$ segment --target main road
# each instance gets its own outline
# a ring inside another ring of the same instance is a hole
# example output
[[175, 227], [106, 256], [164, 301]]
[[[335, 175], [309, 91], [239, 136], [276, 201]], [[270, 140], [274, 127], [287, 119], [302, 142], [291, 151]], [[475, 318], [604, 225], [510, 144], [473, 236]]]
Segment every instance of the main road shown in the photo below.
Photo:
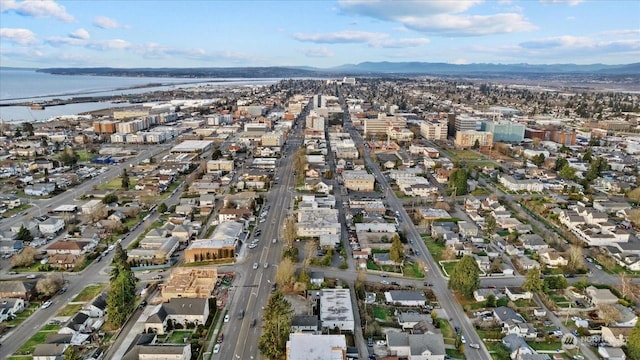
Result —
[[[258, 349], [258, 341], [262, 331], [263, 310], [271, 292], [271, 288], [275, 281], [277, 268], [281, 258], [283, 247], [283, 242], [280, 235], [287, 218], [292, 212], [294, 189], [296, 179], [293, 175], [293, 164], [291, 160], [295, 151], [301, 146], [302, 138], [298, 132], [290, 136], [284, 149], [285, 156], [279, 160], [279, 165], [274, 173], [274, 179], [279, 177], [279, 181], [274, 181], [262, 209], [269, 205], [269, 210], [264, 222], [256, 227], [261, 229], [260, 240], [257, 247], [249, 250], [244, 243], [244, 255], [241, 261], [235, 266], [242, 266], [245, 275], [231, 287], [226, 310], [229, 315], [229, 322], [223, 323], [222, 332], [227, 340], [223, 341], [219, 354], [214, 354], [213, 359], [260, 359], [261, 355]], [[251, 325], [255, 319], [255, 326]], [[241, 311], [244, 315], [240, 316]]]
[[[386, 194], [386, 199], [389, 206], [398, 212], [405, 225], [405, 229], [407, 238], [411, 239], [421, 252], [421, 257], [425, 259], [428, 265], [428, 270], [427, 277], [432, 284], [432, 289], [438, 300], [441, 306], [445, 311], [452, 325], [460, 327], [461, 331], [468, 343], [474, 343], [479, 345], [481, 349], [474, 349], [470, 347], [465, 347], [465, 354], [468, 359], [491, 360], [491, 358], [488, 351], [474, 329], [473, 325], [456, 299], [448, 288], [448, 281], [438, 270], [438, 265], [427, 249], [419, 233], [413, 224], [412, 220], [405, 210], [402, 204], [396, 197], [392, 191], [388, 191], [390, 187], [381, 171], [376, 163], [372, 162], [370, 156], [368, 148], [364, 146], [364, 156], [365, 163], [373, 173], [378, 183], [383, 187]], [[347, 129], [356, 143], [364, 145], [364, 140], [358, 132], [352, 129]]]

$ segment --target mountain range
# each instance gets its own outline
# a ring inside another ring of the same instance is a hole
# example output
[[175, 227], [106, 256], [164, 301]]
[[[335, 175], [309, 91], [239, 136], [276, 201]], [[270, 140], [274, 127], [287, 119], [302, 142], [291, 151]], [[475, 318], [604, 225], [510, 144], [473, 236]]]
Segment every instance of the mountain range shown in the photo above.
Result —
[[280, 78], [357, 76], [391, 76], [448, 75], [454, 76], [477, 75], [500, 76], [529, 75], [533, 76], [548, 75], [568, 75], [572, 74], [591, 75], [640, 75], [640, 63], [617, 65], [593, 64], [588, 65], [562, 64], [537, 65], [524, 63], [518, 64], [494, 64], [490, 63], [456, 64], [420, 62], [363, 62], [358, 64], [347, 64], [331, 68], [298, 67], [294, 66], [254, 67], [211, 67], [189, 68], [113, 68], [109, 67], [89, 68], [44, 68], [36, 71], [54, 74], [73, 75], [130, 76], [197, 78]]

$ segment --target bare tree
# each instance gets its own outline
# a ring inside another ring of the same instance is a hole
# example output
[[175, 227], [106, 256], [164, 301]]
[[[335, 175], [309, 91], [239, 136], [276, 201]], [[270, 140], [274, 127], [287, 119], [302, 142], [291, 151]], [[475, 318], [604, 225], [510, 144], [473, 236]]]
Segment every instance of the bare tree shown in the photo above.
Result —
[[567, 267], [573, 271], [585, 268], [584, 258], [583, 253], [583, 247], [574, 244], [569, 247], [568, 254], [568, 262]]
[[46, 277], [39, 279], [36, 285], [36, 291], [42, 295], [46, 297], [52, 296], [58, 292], [62, 288], [64, 284], [64, 280], [62, 274], [58, 273], [49, 273]]
[[612, 323], [621, 320], [621, 315], [617, 308], [610, 304], [599, 304], [598, 307], [598, 315], [603, 322], [608, 326]]
[[27, 246], [18, 254], [14, 255], [11, 259], [10, 263], [11, 267], [18, 267], [29, 266], [35, 262], [35, 258], [37, 251], [34, 247]]
[[281, 289], [290, 290], [294, 284], [295, 280], [295, 267], [290, 258], [285, 258], [279, 263], [276, 275], [276, 281]]
[[618, 287], [623, 297], [632, 300], [636, 301], [640, 300], [640, 285], [634, 283], [632, 278], [624, 271], [619, 273], [619, 281], [620, 283]]
[[285, 242], [289, 247], [292, 247], [296, 237], [297, 233], [296, 224], [296, 220], [294, 215], [291, 215], [286, 219], [283, 230], [282, 235]]
[[313, 255], [316, 250], [316, 245], [315, 241], [311, 240], [310, 240], [305, 243], [304, 247], [305, 257], [305, 261], [304, 265], [307, 266], [310, 264], [311, 260], [313, 257]]
[[627, 217], [634, 225], [639, 226], [640, 226], [640, 208], [635, 208], [637, 209], [633, 209], [628, 212]]
[[441, 256], [441, 260], [453, 260], [457, 257], [456, 256], [454, 249], [450, 246], [447, 246], [444, 251], [443, 251]]

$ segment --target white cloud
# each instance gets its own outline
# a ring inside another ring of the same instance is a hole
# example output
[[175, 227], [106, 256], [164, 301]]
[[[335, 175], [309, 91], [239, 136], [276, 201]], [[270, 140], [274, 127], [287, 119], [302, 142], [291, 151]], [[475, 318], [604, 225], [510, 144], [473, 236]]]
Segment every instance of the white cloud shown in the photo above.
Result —
[[578, 37], [572, 36], [566, 35], [568, 36], [562, 36], [549, 38], [539, 39], [527, 41], [520, 43], [521, 47], [529, 49], [537, 49], [560, 48], [565, 48], [570, 47], [574, 48], [579, 47], [589, 47], [594, 45], [593, 40], [587, 37]]
[[469, 64], [470, 63], [467, 59], [461, 58], [457, 59], [453, 59], [455, 60], [451, 61], [452, 64], [461, 65]]
[[565, 3], [571, 6], [574, 6], [579, 4], [583, 2], [585, 0], [540, 0], [542, 4], [543, 3], [561, 4], [565, 4]]
[[12, 11], [20, 15], [41, 18], [56, 18], [65, 22], [70, 22], [74, 21], [74, 17], [72, 15], [68, 14], [64, 6], [58, 4], [52, 0], [26, 0], [22, 1], [10, 0], [0, 0], [0, 12], [5, 12]]
[[127, 27], [122, 25], [117, 21], [117, 20], [103, 16], [99, 16], [93, 19], [93, 25], [99, 28], [106, 29], [111, 29]]
[[340, 31], [342, 32], [308, 34], [300, 33], [293, 34], [293, 37], [298, 40], [317, 43], [367, 43], [373, 41], [380, 40], [388, 37], [389, 34], [360, 31]]
[[36, 43], [36, 38], [35, 34], [31, 31], [27, 29], [15, 28], [0, 28], [0, 39], [2, 39], [14, 43], [22, 45], [28, 45]]
[[248, 54], [238, 52], [224, 51], [209, 52], [203, 49], [197, 48], [179, 48], [166, 46], [155, 43], [145, 43], [147, 44], [137, 45], [132, 48], [136, 53], [148, 59], [169, 59], [175, 57], [187, 58], [188, 59], [211, 62], [223, 60], [232, 62], [238, 64], [246, 62], [255, 58]]
[[302, 49], [302, 53], [306, 56], [309, 57], [318, 58], [322, 58], [333, 57], [335, 54], [329, 49], [325, 47], [316, 47], [312, 48], [308, 48]]
[[425, 38], [405, 38], [403, 39], [392, 39], [377, 41], [375, 41], [370, 44], [372, 47], [389, 48], [402, 48], [415, 47], [427, 44], [431, 41]]
[[343, 12], [371, 17], [380, 20], [397, 22], [412, 30], [433, 34], [453, 36], [472, 36], [530, 31], [537, 27], [527, 21], [520, 12], [511, 12], [486, 15], [472, 15], [463, 13], [482, 1], [478, 0], [444, 1], [393, 1], [371, 0], [340, 0], [339, 4]]
[[86, 47], [97, 50], [121, 50], [131, 48], [132, 44], [124, 40], [118, 39], [112, 39], [110, 40], [100, 40], [92, 41], [86, 44]]
[[69, 34], [69, 37], [77, 39], [81, 39], [85, 40], [90, 38], [90, 35], [88, 31], [82, 28], [80, 28], [74, 31]]

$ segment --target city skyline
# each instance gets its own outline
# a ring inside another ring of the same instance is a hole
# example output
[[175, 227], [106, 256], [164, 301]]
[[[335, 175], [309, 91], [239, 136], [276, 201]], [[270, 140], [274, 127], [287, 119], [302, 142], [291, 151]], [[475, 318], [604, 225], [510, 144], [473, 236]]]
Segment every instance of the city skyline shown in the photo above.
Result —
[[640, 1], [592, 1], [570, 0], [512, 1], [395, 1], [355, 0], [324, 1], [112, 1], [33, 1], [0, 0], [0, 65], [7, 67], [155, 67], [306, 66], [325, 68], [368, 61], [413, 61], [461, 64], [471, 63], [590, 64], [623, 64], [637, 62], [640, 57]]

